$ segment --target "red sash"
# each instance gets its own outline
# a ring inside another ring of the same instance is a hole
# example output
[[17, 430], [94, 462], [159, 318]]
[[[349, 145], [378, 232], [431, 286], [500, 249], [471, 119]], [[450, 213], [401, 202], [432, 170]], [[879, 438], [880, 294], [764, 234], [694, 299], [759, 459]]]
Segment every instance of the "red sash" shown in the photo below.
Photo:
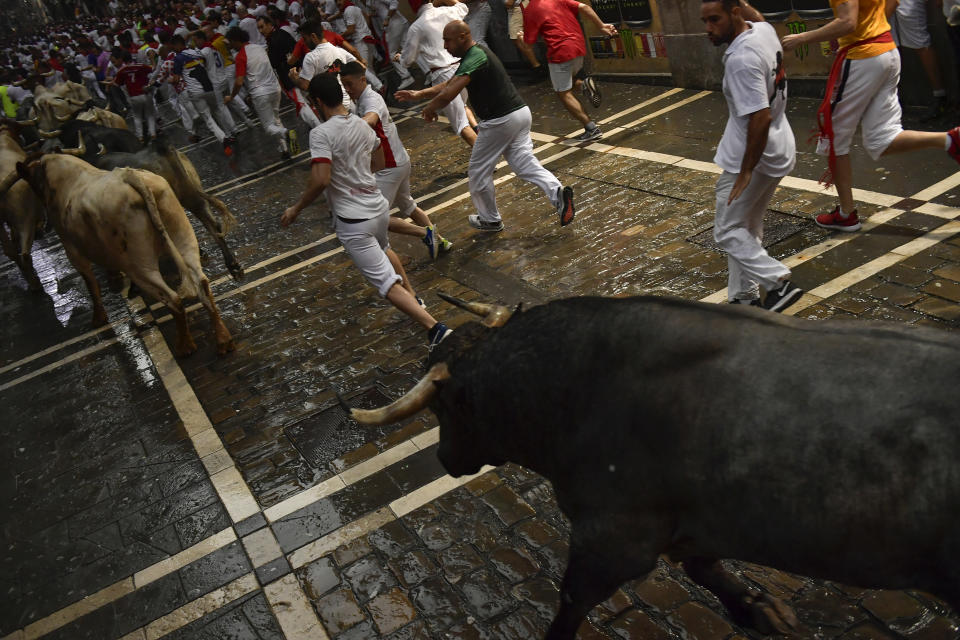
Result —
[[817, 111], [819, 137], [829, 139], [828, 168], [819, 181], [828, 187], [832, 184], [834, 172], [836, 167], [836, 156], [834, 146], [834, 133], [832, 125], [832, 103], [835, 89], [844, 62], [850, 49], [862, 45], [880, 42], [893, 42], [891, 31], [887, 31], [877, 36], [852, 43], [838, 50], [832, 65], [827, 81], [824, 99]]

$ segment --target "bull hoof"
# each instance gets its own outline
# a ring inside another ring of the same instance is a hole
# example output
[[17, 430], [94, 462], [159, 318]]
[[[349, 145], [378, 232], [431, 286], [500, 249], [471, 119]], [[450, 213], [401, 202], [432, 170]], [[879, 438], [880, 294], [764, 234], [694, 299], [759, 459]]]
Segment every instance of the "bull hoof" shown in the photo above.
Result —
[[778, 634], [789, 635], [795, 634], [799, 626], [799, 622], [793, 610], [780, 599], [765, 593], [754, 593], [744, 597], [744, 608], [750, 618], [748, 624], [753, 628], [766, 635]]
[[176, 355], [179, 357], [186, 357], [197, 351], [197, 347], [191, 336], [178, 340], [176, 349]]
[[102, 313], [95, 313], [91, 324], [92, 328], [98, 328], [107, 324], [108, 323], [108, 319], [105, 313], [101, 312]]
[[237, 263], [228, 266], [229, 272], [234, 280], [239, 282], [243, 280], [245, 273], [243, 267]]
[[232, 339], [226, 342], [222, 343], [218, 343], [217, 347], [217, 351], [218, 355], [224, 355], [235, 350], [235, 345]]

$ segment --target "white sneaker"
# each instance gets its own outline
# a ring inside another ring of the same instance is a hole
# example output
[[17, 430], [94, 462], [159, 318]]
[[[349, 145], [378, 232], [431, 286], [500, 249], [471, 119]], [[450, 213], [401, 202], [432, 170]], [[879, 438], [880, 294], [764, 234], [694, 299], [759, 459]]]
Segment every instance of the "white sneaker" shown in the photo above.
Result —
[[402, 90], [414, 84], [414, 79], [411, 75], [406, 76], [408, 77], [403, 78], [398, 86], [398, 90]]

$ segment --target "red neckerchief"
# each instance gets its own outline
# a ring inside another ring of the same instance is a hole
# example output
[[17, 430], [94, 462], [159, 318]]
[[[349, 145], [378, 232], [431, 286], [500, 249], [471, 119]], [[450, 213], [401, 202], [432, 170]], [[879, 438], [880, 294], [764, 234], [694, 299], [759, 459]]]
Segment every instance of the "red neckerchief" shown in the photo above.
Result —
[[819, 137], [829, 139], [829, 145], [828, 168], [819, 181], [828, 187], [832, 184], [836, 166], [836, 157], [834, 145], [834, 133], [832, 123], [832, 105], [834, 90], [838, 81], [843, 64], [847, 57], [848, 51], [855, 47], [867, 44], [882, 42], [893, 42], [891, 31], [887, 31], [877, 36], [852, 43], [838, 50], [832, 65], [827, 81], [824, 99], [817, 111]]

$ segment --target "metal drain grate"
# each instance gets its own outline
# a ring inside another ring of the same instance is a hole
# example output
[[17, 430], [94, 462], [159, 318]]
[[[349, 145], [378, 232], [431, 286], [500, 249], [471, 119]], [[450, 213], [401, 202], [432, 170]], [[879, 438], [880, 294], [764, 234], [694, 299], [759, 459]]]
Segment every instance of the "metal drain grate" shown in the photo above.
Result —
[[[285, 428], [284, 432], [309, 465], [316, 469], [326, 469], [330, 462], [397, 429], [399, 425], [388, 425], [380, 427], [369, 427], [360, 425], [348, 419], [340, 405], [335, 405], [293, 423]], [[351, 406], [362, 408], [373, 408], [389, 404], [392, 400], [377, 388], [371, 388], [359, 395], [349, 399]]]
[[[768, 248], [800, 232], [809, 225], [809, 221], [788, 215], [767, 210], [764, 220], [764, 234], [762, 246]], [[702, 247], [723, 253], [713, 238], [713, 224], [703, 230], [687, 238], [687, 240]]]

